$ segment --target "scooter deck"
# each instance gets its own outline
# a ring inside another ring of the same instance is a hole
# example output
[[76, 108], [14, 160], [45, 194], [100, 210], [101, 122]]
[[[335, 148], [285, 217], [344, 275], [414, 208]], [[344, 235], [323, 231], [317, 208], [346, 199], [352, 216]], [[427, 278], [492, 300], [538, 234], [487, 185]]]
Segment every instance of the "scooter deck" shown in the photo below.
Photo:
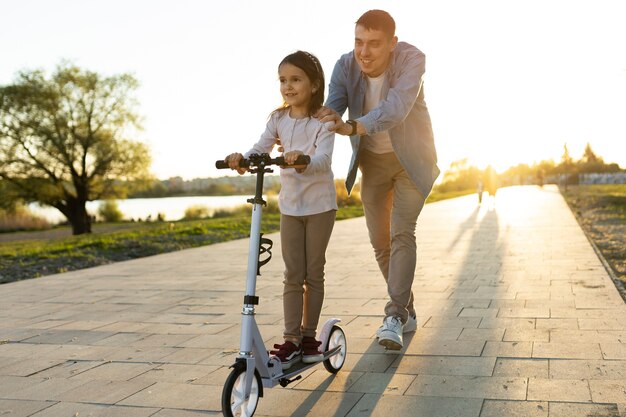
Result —
[[312, 363], [305, 363], [301, 361], [293, 365], [288, 369], [284, 371], [286, 372], [279, 378], [281, 379], [285, 378], [289, 379], [294, 376], [309, 368], [322, 363], [323, 362], [336, 354], [341, 350], [342, 346], [340, 345], [330, 350], [323, 353], [323, 359]]

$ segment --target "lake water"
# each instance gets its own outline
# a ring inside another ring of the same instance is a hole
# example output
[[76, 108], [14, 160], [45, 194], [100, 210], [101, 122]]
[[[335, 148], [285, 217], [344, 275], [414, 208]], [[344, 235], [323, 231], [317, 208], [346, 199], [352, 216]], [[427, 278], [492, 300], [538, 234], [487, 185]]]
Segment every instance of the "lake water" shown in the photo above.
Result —
[[[186, 197], [142, 198], [121, 200], [117, 200], [118, 207], [123, 214], [126, 220], [134, 219], [136, 220], [140, 219], [145, 220], [149, 215], [152, 220], [156, 219], [159, 213], [163, 214], [166, 220], [172, 221], [184, 218], [185, 210], [193, 206], [202, 206], [206, 207], [211, 215], [217, 210], [224, 209], [229, 209], [248, 204], [246, 200], [252, 196], [240, 196], [208, 196]], [[55, 208], [31, 204], [29, 207], [32, 212], [45, 218], [52, 223], [58, 223], [66, 220], [64, 216]], [[98, 200], [96, 201], [87, 202], [87, 209], [90, 214], [96, 215], [99, 207], [103, 202]]]

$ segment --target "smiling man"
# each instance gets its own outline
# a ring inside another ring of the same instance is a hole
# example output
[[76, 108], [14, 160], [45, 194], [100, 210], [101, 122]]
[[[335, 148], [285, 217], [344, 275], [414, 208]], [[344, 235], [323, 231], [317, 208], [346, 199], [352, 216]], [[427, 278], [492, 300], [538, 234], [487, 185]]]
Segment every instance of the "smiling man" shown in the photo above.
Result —
[[[357, 167], [361, 170], [361, 196], [371, 243], [380, 269], [387, 283], [389, 297], [382, 326], [377, 331], [379, 343], [389, 349], [398, 350], [403, 347], [402, 334], [416, 330], [416, 320], [411, 287], [414, 279], [417, 251], [415, 235], [416, 221], [439, 173], [430, 118], [424, 98], [423, 79], [425, 68], [425, 56], [419, 49], [405, 42], [399, 42], [395, 34], [395, 21], [387, 12], [380, 10], [369, 10], [356, 21], [354, 50], [342, 56], [336, 64], [331, 78], [326, 106], [316, 115], [337, 133], [351, 138], [353, 153], [346, 184], [349, 193], [354, 185]], [[349, 119], [343, 122], [342, 116], [348, 109]]]

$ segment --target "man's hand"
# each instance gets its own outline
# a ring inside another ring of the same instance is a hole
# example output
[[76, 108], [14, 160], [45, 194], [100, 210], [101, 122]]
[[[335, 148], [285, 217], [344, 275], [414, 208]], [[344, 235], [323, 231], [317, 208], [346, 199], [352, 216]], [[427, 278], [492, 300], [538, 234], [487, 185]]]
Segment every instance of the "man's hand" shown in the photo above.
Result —
[[324, 123], [329, 131], [337, 133], [345, 136], [349, 136], [352, 131], [352, 127], [348, 124], [344, 122], [339, 114], [334, 110], [327, 107], [322, 106], [313, 116], [317, 118], [321, 121], [320, 122]]
[[244, 174], [247, 170], [246, 168], [239, 167], [239, 163], [242, 158], [243, 160], [243, 155], [240, 153], [233, 153], [229, 155], [223, 160], [229, 165], [229, 167], [232, 169], [237, 171], [240, 175]]

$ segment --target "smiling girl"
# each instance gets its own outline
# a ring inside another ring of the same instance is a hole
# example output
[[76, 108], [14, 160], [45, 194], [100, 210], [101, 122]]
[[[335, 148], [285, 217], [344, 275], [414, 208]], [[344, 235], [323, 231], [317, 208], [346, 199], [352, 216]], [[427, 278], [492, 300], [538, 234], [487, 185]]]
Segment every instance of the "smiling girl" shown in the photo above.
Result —
[[324, 75], [319, 60], [308, 52], [298, 51], [285, 57], [279, 65], [278, 72], [283, 105], [271, 113], [265, 131], [258, 142], [244, 155], [235, 152], [224, 159], [241, 174], [246, 171], [238, 166], [241, 159], [255, 153], [269, 153], [279, 140], [283, 150], [286, 163], [292, 165], [299, 155], [305, 154], [311, 157], [310, 165], [295, 169], [281, 169], [281, 190], [278, 198], [281, 215], [280, 229], [282, 254], [285, 265], [283, 301], [284, 317], [284, 343], [274, 345], [275, 350], [270, 352], [279, 358], [284, 369], [301, 360], [307, 363], [323, 360], [315, 335], [324, 298], [324, 279], [325, 253], [334, 224], [337, 207], [335, 189], [331, 166], [334, 136], [320, 121], [312, 116], [322, 105], [324, 98]]

